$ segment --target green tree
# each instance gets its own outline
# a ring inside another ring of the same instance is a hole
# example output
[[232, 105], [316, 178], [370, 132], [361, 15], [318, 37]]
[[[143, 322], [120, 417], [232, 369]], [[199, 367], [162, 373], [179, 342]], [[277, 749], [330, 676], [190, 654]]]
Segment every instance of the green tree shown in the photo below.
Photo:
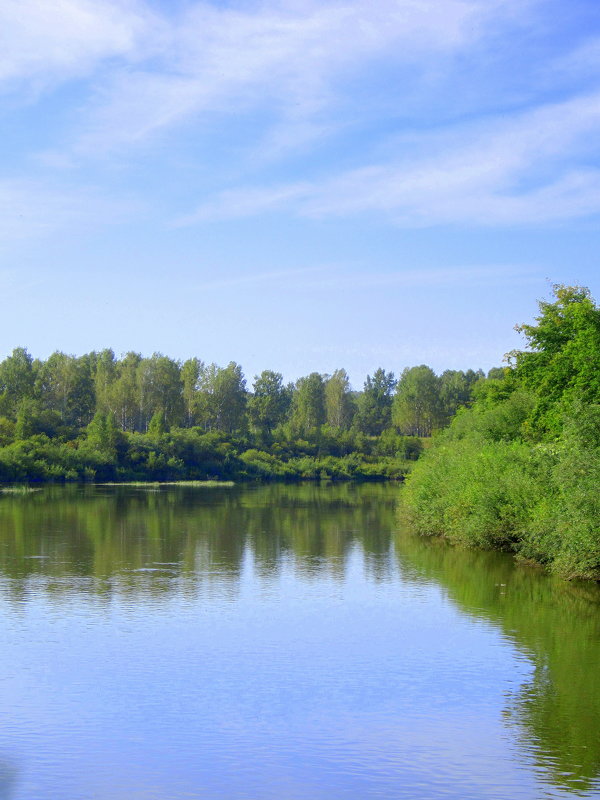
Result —
[[199, 393], [201, 389], [200, 381], [200, 377], [204, 368], [204, 363], [195, 357], [185, 361], [181, 369], [182, 393], [182, 397], [184, 409], [184, 423], [186, 427], [191, 427], [196, 424], [198, 411]]
[[65, 431], [59, 413], [55, 410], [44, 408], [41, 401], [31, 398], [23, 398], [17, 409], [14, 435], [16, 440], [23, 440], [38, 434], [44, 434], [49, 437], [55, 437], [60, 435]]
[[467, 376], [462, 370], [446, 370], [441, 375], [439, 381], [439, 409], [442, 424], [448, 424], [450, 420], [455, 414], [459, 407], [467, 405], [471, 397], [471, 388], [479, 376], [470, 369], [471, 376]]
[[110, 409], [113, 413], [118, 424], [122, 430], [127, 431], [141, 430], [139, 423], [139, 401], [138, 368], [142, 358], [140, 354], [133, 352], [128, 352], [117, 364], [117, 379], [112, 383], [110, 393]]
[[117, 427], [113, 416], [110, 412], [105, 414], [98, 410], [86, 428], [86, 443], [91, 450], [101, 455], [107, 462], [112, 463], [116, 462], [117, 456], [117, 447], [120, 441], [120, 433]]
[[326, 418], [325, 401], [325, 386], [322, 374], [314, 372], [307, 376], [300, 378], [297, 382], [293, 402], [291, 422], [294, 429], [305, 435], [316, 429], [324, 423]]
[[15, 438], [15, 422], [5, 417], [0, 417], [0, 447], [3, 447], [11, 443]]
[[46, 362], [42, 364], [37, 376], [36, 387], [43, 405], [47, 410], [57, 412], [63, 424], [70, 426], [81, 427], [87, 425], [93, 417], [95, 406], [95, 395], [89, 355], [78, 358], [57, 351], [50, 356]]
[[348, 375], [344, 369], [337, 369], [326, 381], [324, 390], [325, 400], [326, 420], [327, 424], [333, 428], [347, 430], [351, 425], [354, 411], [354, 407]]
[[535, 324], [517, 326], [517, 330], [525, 336], [529, 349], [525, 351], [514, 351], [509, 355], [516, 367], [516, 375], [524, 387], [534, 392], [537, 399], [531, 422], [533, 431], [540, 435], [546, 434], [558, 435], [562, 427], [562, 417], [576, 399], [585, 403], [600, 403], [600, 311], [586, 288], [554, 285], [555, 302], [539, 302], [540, 313]]
[[95, 355], [95, 362], [93, 368], [93, 375], [96, 404], [96, 409], [104, 414], [111, 412], [115, 412], [114, 405], [113, 388], [118, 375], [116, 358], [112, 349], [106, 349]]
[[152, 357], [140, 360], [137, 370], [137, 377], [139, 396], [139, 422], [141, 430], [146, 430], [152, 416], [157, 413], [162, 414], [164, 426], [168, 427], [180, 421], [183, 413], [183, 390], [179, 363], [159, 353], [154, 353]]
[[355, 419], [356, 427], [365, 434], [376, 436], [391, 425], [392, 394], [396, 384], [393, 372], [386, 373], [384, 369], [378, 368], [372, 376], [368, 375], [365, 382], [363, 391], [357, 397], [357, 411]]
[[284, 420], [290, 405], [291, 398], [289, 392], [283, 384], [283, 376], [279, 373], [268, 370], [264, 370], [259, 376], [255, 376], [253, 387], [253, 394], [248, 397], [248, 412], [252, 426], [261, 433], [270, 434], [274, 428]]
[[200, 389], [198, 401], [198, 415], [200, 423], [207, 430], [217, 430], [230, 433], [242, 430], [245, 426], [246, 399], [246, 383], [240, 366], [234, 362], [230, 362], [226, 368], [220, 368], [215, 364], [210, 364], [201, 371], [199, 383]]
[[405, 368], [397, 385], [396, 394], [393, 401], [392, 418], [393, 423], [403, 434], [421, 436], [430, 436], [433, 429], [440, 424], [442, 417], [440, 407], [440, 381], [431, 368], [425, 365], [421, 365], [410, 368]]
[[509, 371], [509, 367], [492, 367], [488, 372], [486, 378], [496, 380], [503, 380], [506, 376], [507, 372]]
[[32, 357], [25, 348], [14, 348], [11, 356], [7, 357], [0, 365], [0, 406], [2, 413], [14, 419], [17, 408], [22, 400], [33, 397], [34, 392], [35, 374]]
[[161, 410], [157, 410], [153, 415], [149, 423], [147, 432], [149, 437], [156, 440], [160, 440], [160, 438], [166, 431], [164, 416], [164, 414]]

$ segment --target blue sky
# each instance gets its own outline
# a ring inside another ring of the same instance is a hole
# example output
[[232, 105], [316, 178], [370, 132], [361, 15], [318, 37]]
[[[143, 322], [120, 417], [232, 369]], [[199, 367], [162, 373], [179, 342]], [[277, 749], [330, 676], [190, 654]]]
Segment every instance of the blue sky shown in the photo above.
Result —
[[200, 2], [193, 0], [1, 0], [0, 17], [0, 357], [20, 344], [41, 358], [57, 349], [76, 354], [111, 346], [117, 354], [130, 350], [242, 365], [248, 378], [268, 367], [289, 378], [346, 367], [356, 389], [379, 365], [398, 373], [405, 367], [425, 362], [437, 370], [500, 365], [504, 353], [523, 343], [512, 327], [535, 316], [537, 299], [550, 297], [552, 283], [586, 284], [600, 300], [600, 3], [575, 0], [292, 0], [253, 2]]

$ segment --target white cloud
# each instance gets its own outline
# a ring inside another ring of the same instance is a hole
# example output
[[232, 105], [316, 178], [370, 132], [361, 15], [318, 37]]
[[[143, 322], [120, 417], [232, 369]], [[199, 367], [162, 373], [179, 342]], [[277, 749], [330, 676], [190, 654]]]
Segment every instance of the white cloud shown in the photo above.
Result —
[[[78, 158], [128, 148], [186, 121], [196, 120], [199, 137], [205, 117], [226, 115], [243, 129], [245, 111], [261, 117], [247, 143], [254, 169], [287, 152], [301, 150], [347, 125], [352, 114], [370, 120], [368, 90], [348, 104], [348, 116], [339, 113], [340, 99], [359, 76], [386, 75], [390, 65], [412, 68], [417, 83], [426, 73], [436, 81], [446, 65], [531, 15], [540, 0], [376, 0], [368, 4], [360, 0], [281, 0], [233, 5], [191, 1], [178, 13], [167, 5], [162, 13], [142, 0], [4, 0], [0, 7], [0, 88], [29, 82], [35, 88], [86, 73], [91, 80], [89, 99], [81, 103], [78, 130], [71, 133], [71, 148], [51, 147], [38, 153], [37, 165], [50, 170], [89, 163]], [[398, 122], [399, 135], [386, 158], [369, 156], [366, 149], [346, 156], [359, 166], [309, 180], [303, 177], [262, 186], [235, 186], [219, 193], [173, 224], [179, 225], [288, 210], [300, 216], [319, 218], [369, 213], [387, 216], [400, 225], [537, 223], [588, 215], [600, 211], [600, 174], [587, 156], [599, 136], [600, 95], [592, 95], [526, 112], [453, 127], [441, 125], [434, 133], [418, 131], [411, 138], [406, 132], [406, 120]], [[394, 109], [402, 109], [402, 98], [415, 93], [414, 85], [397, 81], [384, 91]], [[591, 39], [571, 57], [577, 64], [596, 59], [597, 43]], [[367, 141], [371, 152], [379, 131]]]
[[[574, 49], [554, 61], [549, 72], [548, 80], [571, 78], [579, 79], [589, 77], [597, 78], [600, 65], [600, 37], [592, 34]], [[549, 67], [545, 66], [547, 72]]]
[[181, 227], [200, 222], [224, 219], [245, 217], [286, 207], [291, 203], [310, 197], [314, 190], [310, 183], [301, 183], [270, 188], [247, 188], [235, 189], [222, 192], [214, 201], [200, 207], [192, 213], [173, 222], [174, 227]]
[[600, 170], [592, 165], [600, 143], [600, 93], [529, 111], [511, 120], [500, 118], [419, 138], [394, 160], [352, 170], [317, 182], [230, 190], [203, 204], [183, 221], [188, 223], [285, 209], [308, 217], [346, 216], [372, 212], [389, 215], [397, 224], [414, 226], [452, 223], [485, 224], [539, 223], [600, 213]]
[[[299, 125], [332, 103], [341, 79], [361, 72], [370, 62], [384, 59], [399, 64], [426, 65], [431, 56], [437, 59], [456, 53], [496, 29], [506, 17], [525, 13], [534, 0], [389, 0], [379, 0], [368, 4], [360, 0], [342, 0], [325, 4], [321, 2], [271, 3], [238, 9], [201, 2], [193, 3], [182, 19], [164, 20], [165, 32], [155, 50], [151, 64], [141, 64], [134, 70], [115, 69], [110, 80], [99, 94], [79, 146], [85, 151], [135, 142], [199, 113], [234, 113], [267, 108], [277, 117]], [[308, 126], [300, 137], [312, 134]], [[296, 138], [287, 130], [284, 138]]]
[[138, 51], [142, 52], [141, 41], [150, 39], [154, 22], [151, 14], [140, 4], [126, 0], [3, 0], [0, 4], [0, 87], [21, 87], [24, 81], [29, 82], [36, 88], [75, 76], [85, 75], [95, 68], [100, 61], [115, 57], [131, 57]]

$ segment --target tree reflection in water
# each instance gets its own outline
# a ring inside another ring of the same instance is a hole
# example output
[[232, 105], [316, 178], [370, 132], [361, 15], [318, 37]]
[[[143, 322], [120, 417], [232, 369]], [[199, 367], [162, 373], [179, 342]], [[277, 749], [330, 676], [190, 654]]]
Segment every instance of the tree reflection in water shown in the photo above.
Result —
[[399, 487], [381, 484], [320, 486], [313, 484], [221, 488], [47, 487], [33, 494], [0, 496], [0, 591], [6, 602], [21, 605], [34, 592], [44, 592], [55, 604], [85, 596], [87, 602], [108, 602], [116, 595], [155, 603], [172, 593], [237, 596], [243, 571], [249, 566], [263, 582], [275, 581], [290, 564], [302, 580], [343, 579], [353, 553], [360, 552], [365, 571], [373, 582], [397, 577], [406, 582], [439, 586], [458, 609], [474, 618], [488, 620], [533, 666], [532, 678], [506, 697], [505, 724], [515, 735], [522, 756], [535, 764], [541, 778], [550, 785], [578, 794], [600, 790], [600, 588], [591, 584], [561, 582], [527, 566], [516, 566], [508, 554], [459, 550], [439, 540], [421, 539], [403, 529], [395, 510]]

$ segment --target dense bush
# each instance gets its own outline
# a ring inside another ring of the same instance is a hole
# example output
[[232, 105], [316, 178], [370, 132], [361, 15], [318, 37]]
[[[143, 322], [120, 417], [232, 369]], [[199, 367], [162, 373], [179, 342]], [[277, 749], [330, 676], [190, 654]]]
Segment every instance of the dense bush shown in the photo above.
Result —
[[412, 437], [403, 437], [393, 432], [380, 446], [379, 438], [346, 431], [336, 432], [326, 426], [311, 432], [305, 440], [281, 431], [268, 442], [261, 436], [238, 436], [218, 431], [207, 432], [199, 428], [175, 428], [166, 432], [162, 426], [151, 427], [147, 433], [120, 431], [106, 415], [96, 414], [91, 423], [77, 436], [65, 439], [38, 433], [24, 439], [10, 441], [0, 448], [0, 481], [87, 481], [143, 480], [162, 481], [189, 480], [274, 480], [329, 479], [334, 480], [403, 478], [421, 449], [420, 441]]
[[474, 392], [476, 398], [471, 408], [460, 410], [447, 430], [440, 434], [412, 472], [405, 488], [403, 506], [421, 534], [441, 535], [466, 545], [511, 549], [521, 558], [535, 560], [566, 577], [600, 578], [600, 378], [600, 314], [586, 290], [556, 286], [556, 303], [542, 303], [537, 326], [522, 326], [532, 349], [512, 354], [514, 364], [503, 376], [481, 382]]

